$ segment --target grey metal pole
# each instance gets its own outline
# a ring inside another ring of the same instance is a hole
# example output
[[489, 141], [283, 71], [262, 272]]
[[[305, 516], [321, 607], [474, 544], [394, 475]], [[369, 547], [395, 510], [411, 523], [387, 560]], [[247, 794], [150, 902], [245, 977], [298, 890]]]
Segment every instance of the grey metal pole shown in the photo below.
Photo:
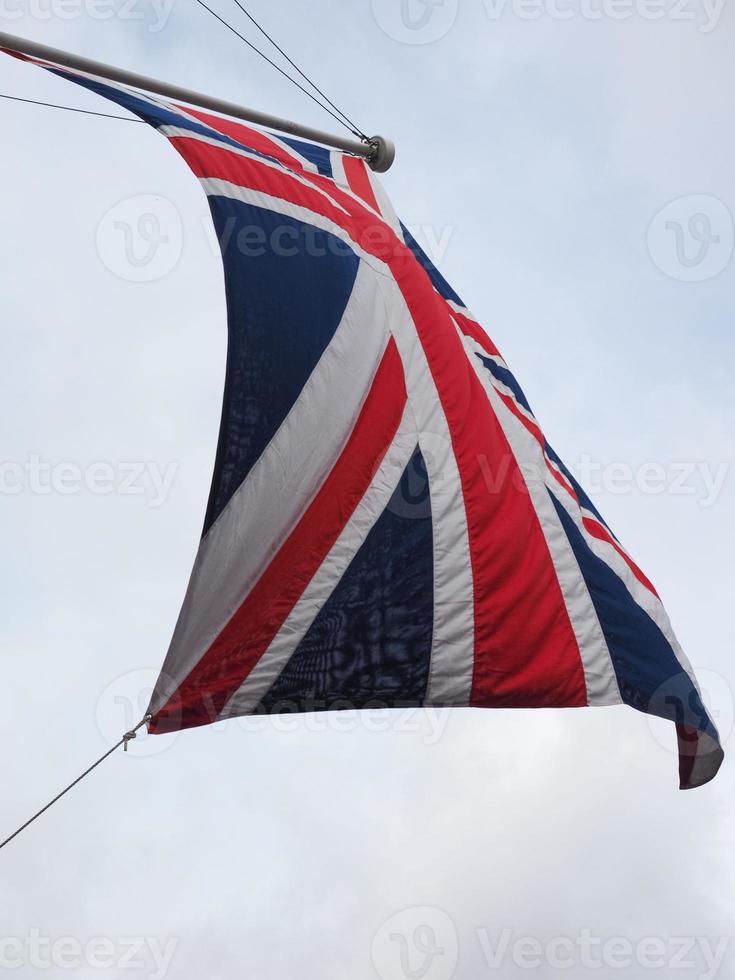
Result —
[[224, 100], [90, 59], [6, 33], [0, 32], [0, 47], [91, 74], [132, 87], [184, 102], [219, 113], [349, 152], [365, 159], [373, 170], [382, 173], [389, 169], [395, 159], [395, 146], [389, 139], [378, 136], [372, 137], [366, 142], [345, 138], [306, 126]]

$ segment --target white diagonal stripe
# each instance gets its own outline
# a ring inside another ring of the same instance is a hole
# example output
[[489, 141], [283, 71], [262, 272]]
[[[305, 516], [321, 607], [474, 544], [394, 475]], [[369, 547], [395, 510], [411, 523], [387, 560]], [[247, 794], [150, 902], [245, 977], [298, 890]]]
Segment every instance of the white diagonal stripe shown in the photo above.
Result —
[[587, 586], [572, 549], [547, 492], [547, 478], [550, 485], [556, 484], [548, 470], [545, 454], [540, 444], [506, 405], [498, 394], [496, 381], [475, 355], [475, 343], [458, 331], [465, 347], [468, 359], [488, 396], [491, 410], [495, 412], [522, 474], [546, 541], [579, 650], [585, 677], [588, 703], [592, 705], [605, 705], [622, 703], [617, 680], [605, 638]]
[[352, 250], [378, 273], [386, 277], [390, 274], [385, 263], [365, 250], [359, 243], [354, 240], [344, 228], [324, 215], [281, 198], [228, 181], [217, 178], [200, 178], [200, 182], [207, 196], [221, 196], [296, 219], [307, 225], [318, 228], [331, 234], [345, 242]]
[[429, 481], [433, 537], [434, 584], [434, 610], [430, 674], [425, 700], [426, 705], [466, 705], [470, 702], [474, 663], [474, 593], [467, 521], [461, 480], [453, 450], [449, 428], [429, 365], [407, 306], [395, 279], [380, 279], [389, 313], [389, 325], [397, 344], [404, 367], [409, 402], [413, 410], [419, 434], [419, 445], [425, 460]]
[[376, 277], [368, 266], [361, 262], [352, 293], [336, 332], [284, 422], [200, 544], [188, 589], [161, 675], [149, 709], [154, 714], [186, 678], [234, 614], [320, 488], [347, 441], [369, 390], [389, 337]]
[[385, 509], [409, 461], [417, 443], [416, 425], [408, 403], [394, 439], [369, 487], [326, 558], [289, 614], [276, 636], [241, 686], [230, 699], [220, 714], [219, 718], [230, 718], [252, 713], [286, 666], [292, 654], [308, 631], [314, 620], [329, 598], [374, 525]]

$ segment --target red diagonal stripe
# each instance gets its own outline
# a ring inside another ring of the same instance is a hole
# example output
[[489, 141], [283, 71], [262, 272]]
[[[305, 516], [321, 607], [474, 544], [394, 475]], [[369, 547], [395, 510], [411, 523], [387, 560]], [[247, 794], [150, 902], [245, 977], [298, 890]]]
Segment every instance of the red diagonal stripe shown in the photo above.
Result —
[[244, 156], [223, 145], [217, 147], [193, 136], [169, 137], [171, 143], [199, 179], [211, 178], [225, 180], [241, 187], [260, 192], [307, 209], [330, 220], [345, 231], [364, 251], [386, 262], [396, 254], [410, 254], [388, 223], [368, 209], [362, 201], [342, 189], [332, 179], [306, 171], [298, 172], [292, 164], [286, 170], [257, 158]]
[[249, 189], [261, 192], [308, 209], [329, 219], [344, 228], [349, 217], [327, 197], [303, 179], [292, 170], [287, 170], [254, 157], [247, 157], [225, 146], [216, 146], [188, 136], [170, 137], [170, 142], [184, 158], [196, 176], [201, 179], [211, 178], [224, 180]]
[[448, 309], [451, 315], [456, 321], [464, 334], [477, 342], [489, 354], [497, 356], [501, 356], [495, 344], [480, 325], [475, 321], [451, 307], [446, 303]]
[[[587, 703], [586, 688], [579, 649], [545, 537], [513, 452], [480, 382], [467, 359], [463, 344], [452, 322], [449, 311], [411, 255], [397, 255], [390, 265], [407, 303], [427, 358], [449, 427], [460, 475], [467, 519], [474, 588], [475, 632], [475, 659], [471, 704], [475, 706], [579, 706]], [[512, 465], [500, 492], [489, 488], [482, 469], [485, 463], [496, 468], [502, 460]]]
[[380, 215], [380, 209], [366, 170], [366, 164], [358, 158], [346, 155], [342, 158], [346, 178], [351, 190], [376, 212]]
[[222, 118], [192, 107], [177, 105], [176, 107], [184, 113], [192, 116], [216, 131], [237, 141], [245, 148], [250, 148], [278, 160], [285, 165], [297, 171], [303, 171], [304, 167], [294, 155], [288, 152], [277, 142], [261, 130], [254, 129], [234, 120]]
[[372, 386], [350, 437], [334, 467], [317, 495], [260, 579], [221, 633], [171, 699], [151, 721], [150, 731], [157, 733], [202, 725], [214, 721], [230, 697], [240, 686], [265, 651], [317, 570], [329, 553], [370, 484], [397, 431], [407, 399], [403, 369], [395, 343], [391, 338], [376, 373]]
[[610, 533], [597, 519], [584, 516], [583, 523], [588, 533], [597, 539], [612, 546], [614, 549], [627, 564], [633, 574], [643, 586], [647, 588], [656, 598], [659, 598], [657, 591], [649, 579], [618, 543]]

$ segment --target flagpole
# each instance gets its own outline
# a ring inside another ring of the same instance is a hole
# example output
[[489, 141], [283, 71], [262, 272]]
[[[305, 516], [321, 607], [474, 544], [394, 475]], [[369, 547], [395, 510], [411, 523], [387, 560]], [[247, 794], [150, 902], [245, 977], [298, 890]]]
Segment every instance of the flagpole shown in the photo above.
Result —
[[372, 170], [381, 173], [389, 169], [395, 159], [395, 147], [392, 141], [384, 137], [375, 136], [363, 141], [342, 137], [231, 102], [100, 62], [0, 31], [0, 48], [55, 63], [68, 68], [98, 76], [134, 88], [140, 89], [228, 116], [342, 150], [365, 159]]

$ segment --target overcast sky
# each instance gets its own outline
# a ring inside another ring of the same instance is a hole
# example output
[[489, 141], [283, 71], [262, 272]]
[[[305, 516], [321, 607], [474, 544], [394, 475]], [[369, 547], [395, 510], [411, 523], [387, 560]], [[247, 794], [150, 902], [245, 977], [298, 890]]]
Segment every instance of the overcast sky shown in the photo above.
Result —
[[[726, 977], [733, 972], [733, 767], [729, 758], [713, 785], [679, 794], [673, 729], [625, 708], [572, 711], [468, 711], [243, 721], [143, 740], [117, 755], [1, 854], [0, 972], [21, 977], [146, 977], [281, 980], [438, 980], [536, 976], [605, 976]], [[657, 585], [729, 747], [732, 724], [735, 493], [733, 281], [735, 10], [709, 0], [446, 0], [426, 9], [418, 0], [314, 0], [309, 4], [252, 0], [249, 7], [362, 128], [396, 138], [398, 161], [383, 180], [398, 210], [505, 353], [556, 450], [580, 473], [612, 527]], [[224, 368], [225, 320], [222, 274], [202, 190], [166, 142], [146, 127], [2, 101], [1, 333], [3, 680], [0, 690], [4, 837], [140, 718], [173, 628], [198, 542], [214, 456]], [[151, 0], [0, 0], [0, 28], [321, 126], [331, 122], [190, 0], [154, 4]], [[0, 60], [0, 92], [116, 113], [121, 110], [31, 66]], [[150, 229], [135, 222], [153, 209], [167, 238], [152, 264], [140, 265]], [[231, 0], [212, 0], [227, 16], [248, 27]], [[125, 226], [144, 233], [125, 253]]]

